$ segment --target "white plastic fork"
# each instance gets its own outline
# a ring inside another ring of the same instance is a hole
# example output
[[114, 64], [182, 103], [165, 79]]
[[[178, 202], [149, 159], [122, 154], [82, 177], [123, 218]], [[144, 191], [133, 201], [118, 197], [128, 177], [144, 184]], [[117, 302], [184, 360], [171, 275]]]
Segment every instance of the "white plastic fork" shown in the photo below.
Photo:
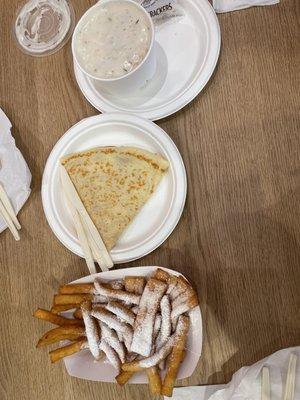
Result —
[[1, 200], [9, 215], [16, 228], [19, 230], [21, 229], [21, 226], [18, 220], [15, 212], [13, 208], [9, 198], [4, 188], [0, 182], [0, 200]]
[[270, 377], [269, 368], [267, 367], [263, 367], [262, 372], [261, 392], [261, 400], [270, 400]]
[[297, 355], [293, 354], [290, 355], [288, 370], [287, 376], [285, 389], [284, 400], [294, 400], [295, 385], [296, 377], [296, 375]]

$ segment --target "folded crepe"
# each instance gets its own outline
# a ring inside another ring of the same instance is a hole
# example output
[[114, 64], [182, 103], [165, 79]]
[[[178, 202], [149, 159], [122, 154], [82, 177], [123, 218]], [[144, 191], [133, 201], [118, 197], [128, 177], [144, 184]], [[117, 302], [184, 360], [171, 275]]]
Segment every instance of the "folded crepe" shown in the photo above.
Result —
[[141, 208], [148, 200], [156, 189], [169, 165], [168, 161], [160, 156], [138, 148], [128, 147], [99, 147], [64, 157], [60, 161], [67, 171], [86, 209], [98, 230], [108, 250], [114, 247], [118, 239], [124, 230], [132, 221]]

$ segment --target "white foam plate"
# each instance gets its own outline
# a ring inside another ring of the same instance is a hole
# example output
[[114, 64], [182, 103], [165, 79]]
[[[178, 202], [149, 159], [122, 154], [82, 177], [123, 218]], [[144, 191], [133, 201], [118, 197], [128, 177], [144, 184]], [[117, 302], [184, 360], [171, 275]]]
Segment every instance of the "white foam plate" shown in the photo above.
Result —
[[118, 242], [111, 252], [114, 263], [124, 263], [145, 256], [163, 243], [177, 225], [183, 210], [186, 198], [187, 184], [185, 168], [180, 154], [174, 143], [165, 131], [150, 121], [131, 115], [119, 113], [109, 113], [88, 118], [81, 121], [64, 134], [54, 147], [47, 161], [43, 176], [42, 187], [42, 198], [45, 215], [50, 226], [57, 237], [69, 250], [82, 257], [83, 253], [77, 238], [75, 227], [70, 213], [65, 205], [59, 178], [59, 159], [65, 155], [99, 146], [135, 146], [161, 155], [169, 161], [170, 167], [155, 192], [130, 225], [123, 233]]
[[[64, 360], [67, 371], [70, 376], [88, 380], [107, 382], [115, 382], [116, 371], [108, 362], [104, 361], [95, 362], [89, 350], [84, 350], [79, 353], [65, 358]], [[202, 342], [203, 338], [202, 331], [202, 319], [199, 306], [190, 311], [189, 316], [190, 316], [191, 326], [188, 337], [186, 349], [186, 356], [179, 370], [178, 379], [185, 379], [192, 375], [196, 367], [202, 351]], [[112, 271], [104, 272], [82, 278], [70, 283], [90, 283], [94, 281], [96, 277], [107, 280], [122, 279], [127, 275], [136, 276], [150, 276], [159, 267], [142, 267], [130, 268]], [[135, 383], [142, 384], [148, 382], [147, 376], [142, 372], [134, 375], [128, 383]], [[180, 273], [165, 268], [161, 268], [176, 276], [182, 275]]]
[[206, 0], [179, 0], [179, 4], [183, 7], [185, 14], [183, 18], [177, 18], [156, 28], [156, 46], [158, 66], [156, 75], [147, 86], [127, 96], [116, 96], [108, 94], [99, 86], [93, 82], [74, 65], [76, 79], [81, 90], [88, 101], [98, 110], [104, 112], [120, 111], [132, 113], [154, 121], [163, 118], [176, 112], [192, 101], [201, 91], [209, 80], [215, 68], [219, 56], [221, 41], [220, 29], [217, 17], [210, 3]]

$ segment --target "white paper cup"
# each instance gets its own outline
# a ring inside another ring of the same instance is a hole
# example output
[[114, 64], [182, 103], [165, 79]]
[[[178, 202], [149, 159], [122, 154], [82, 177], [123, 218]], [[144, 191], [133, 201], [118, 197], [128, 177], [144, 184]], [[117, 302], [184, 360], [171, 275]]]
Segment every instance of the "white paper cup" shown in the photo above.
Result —
[[151, 41], [149, 49], [144, 59], [134, 70], [123, 76], [115, 78], [105, 79], [94, 76], [85, 70], [78, 60], [76, 53], [76, 39], [77, 35], [80, 30], [98, 9], [103, 7], [107, 2], [119, 1], [117, 0], [103, 0], [89, 9], [87, 11], [80, 19], [74, 31], [72, 39], [72, 52], [74, 61], [84, 75], [90, 78], [100, 90], [103, 89], [114, 94], [120, 94], [133, 93], [131, 92], [144, 86], [152, 79], [155, 74], [156, 70], [155, 38], [155, 31], [152, 19], [145, 9], [137, 3], [131, 0], [123, 0], [139, 8], [147, 17], [151, 28]]

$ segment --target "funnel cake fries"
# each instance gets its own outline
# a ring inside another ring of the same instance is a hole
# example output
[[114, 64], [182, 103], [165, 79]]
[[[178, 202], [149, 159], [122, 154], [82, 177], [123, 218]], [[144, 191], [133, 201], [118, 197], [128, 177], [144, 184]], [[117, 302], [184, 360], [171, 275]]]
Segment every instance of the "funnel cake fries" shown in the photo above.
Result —
[[120, 321], [115, 315], [103, 307], [97, 306], [99, 307], [96, 307], [92, 310], [91, 315], [100, 321], [106, 324], [112, 329], [121, 333], [124, 340], [125, 345], [128, 351], [130, 351], [130, 349], [133, 333], [132, 327], [131, 327], [125, 323]]
[[121, 362], [116, 351], [109, 345], [106, 339], [102, 339], [99, 345], [99, 347], [105, 354], [109, 362], [113, 365], [115, 369], [119, 372], [120, 368]]
[[99, 322], [101, 330], [101, 338], [106, 340], [107, 344], [116, 351], [117, 354], [122, 364], [123, 363], [124, 363], [126, 359], [126, 352], [124, 344], [119, 340], [117, 335], [115, 331], [108, 327], [105, 323], [101, 322]]
[[[176, 330], [177, 336], [172, 352], [169, 358], [168, 363], [166, 375], [162, 387], [162, 394], [166, 396], [171, 397], [173, 392], [173, 389], [178, 372], [180, 366], [184, 358], [185, 346], [186, 346], [187, 336], [190, 324], [189, 317], [185, 316], [180, 316], [178, 322]], [[178, 327], [181, 325], [180, 329]]]
[[63, 340], [75, 340], [85, 335], [85, 330], [84, 326], [80, 327], [74, 325], [72, 326], [61, 326], [57, 328], [52, 329], [42, 336], [42, 337], [38, 342], [36, 347], [38, 348], [53, 344]]
[[71, 304], [76, 307], [85, 301], [92, 301], [93, 304], [105, 304], [107, 301], [107, 297], [97, 294], [59, 294], [54, 296], [54, 307], [57, 306], [62, 306]]
[[171, 301], [172, 308], [171, 317], [173, 331], [175, 329], [176, 323], [179, 316], [187, 312], [192, 309], [198, 305], [198, 301], [197, 294], [186, 279], [181, 276], [177, 277], [172, 276], [165, 271], [158, 268], [154, 276], [155, 278], [163, 281], [168, 283], [168, 288], [167, 293]]
[[[89, 350], [97, 362], [104, 354], [108, 361], [116, 370], [116, 382], [123, 387], [138, 371], [144, 371], [147, 375], [151, 392], [156, 395], [172, 396], [173, 389], [179, 369], [184, 357], [190, 324], [189, 311], [198, 305], [197, 295], [186, 279], [172, 275], [159, 267], [152, 276], [146, 278], [138, 276], [127, 276], [123, 280], [105, 281], [96, 278], [95, 283], [62, 285], [59, 289], [59, 293], [55, 295], [51, 311], [39, 309], [35, 312], [34, 317], [59, 326], [44, 334], [37, 344], [38, 349], [65, 340], [70, 342], [57, 349], [50, 351], [49, 355], [52, 363], [79, 352], [85, 349]], [[165, 370], [162, 380], [160, 370]]]
[[78, 284], [62, 285], [60, 286], [59, 291], [60, 294], [96, 294], [96, 291], [93, 284], [92, 283], [90, 284]]
[[51, 313], [58, 315], [59, 313], [67, 311], [74, 309], [79, 305], [76, 304], [66, 304], [62, 305], [53, 305], [51, 308]]
[[[155, 345], [156, 349], [160, 348], [163, 344], [164, 345], [170, 336], [172, 331], [171, 314], [171, 306], [168, 295], [165, 295], [162, 299], [160, 304], [161, 314], [161, 327], [159, 335], [156, 338]], [[165, 364], [163, 360], [159, 365], [159, 369], [163, 370]]]
[[83, 322], [79, 320], [69, 319], [62, 316], [56, 315], [56, 314], [46, 310], [41, 309], [37, 309], [35, 313], [34, 314], [35, 317], [42, 320], [47, 321], [55, 325], [61, 326], [66, 325], [76, 325], [83, 326]]
[[173, 347], [176, 347], [180, 340], [181, 341], [186, 340], [187, 335], [189, 327], [189, 317], [181, 316], [180, 317], [177, 324], [176, 331], [158, 351], [151, 356], [137, 361], [134, 361], [130, 363], [126, 363], [122, 365], [122, 370], [127, 371], [137, 372], [147, 368], [153, 367], [157, 365], [168, 356], [171, 352]]
[[136, 315], [129, 309], [125, 306], [122, 304], [115, 301], [111, 301], [107, 304], [106, 308], [107, 310], [112, 312], [114, 314], [121, 320], [127, 323], [132, 326], [134, 325]]
[[159, 395], [161, 394], [162, 384], [160, 375], [158, 371], [157, 367], [154, 367], [146, 369], [147, 377], [148, 377], [150, 390], [153, 395]]
[[99, 326], [95, 319], [91, 316], [92, 304], [90, 301], [88, 301], [81, 304], [81, 309], [84, 323], [86, 330], [86, 334], [90, 351], [95, 359], [98, 360], [100, 359], [100, 355], [99, 340], [100, 342]]
[[85, 337], [84, 339], [79, 339], [73, 343], [69, 345], [62, 347], [52, 351], [49, 353], [52, 364], [62, 359], [67, 356], [69, 356], [78, 352], [86, 348], [88, 348], [88, 343]]
[[154, 326], [153, 331], [153, 340], [156, 340], [160, 332], [162, 320], [162, 318], [160, 314], [157, 314], [155, 318]]
[[156, 314], [162, 297], [167, 289], [167, 285], [163, 282], [152, 278], [150, 278], [147, 283], [143, 292], [139, 306], [139, 310], [135, 320], [134, 333], [132, 342], [131, 347], [131, 351], [146, 357], [150, 355], [151, 353], [153, 338], [153, 331]]
[[160, 304], [161, 314], [161, 323], [160, 332], [157, 338], [156, 339], [156, 348], [160, 348], [163, 344], [164, 345], [167, 340], [171, 334], [172, 329], [171, 322], [171, 305], [169, 301], [169, 299], [167, 295], [165, 295], [161, 300]]
[[125, 291], [118, 289], [113, 289], [110, 285], [103, 283], [102, 283], [97, 280], [94, 283], [96, 289], [99, 294], [110, 299], [118, 300], [126, 303], [127, 304], [131, 304], [138, 305], [140, 301], [141, 296], [133, 293], [129, 293]]
[[135, 277], [129, 276], [124, 278], [124, 282], [125, 290], [131, 293], [136, 293], [134, 294], [140, 295], [142, 294], [146, 283], [144, 277]]

